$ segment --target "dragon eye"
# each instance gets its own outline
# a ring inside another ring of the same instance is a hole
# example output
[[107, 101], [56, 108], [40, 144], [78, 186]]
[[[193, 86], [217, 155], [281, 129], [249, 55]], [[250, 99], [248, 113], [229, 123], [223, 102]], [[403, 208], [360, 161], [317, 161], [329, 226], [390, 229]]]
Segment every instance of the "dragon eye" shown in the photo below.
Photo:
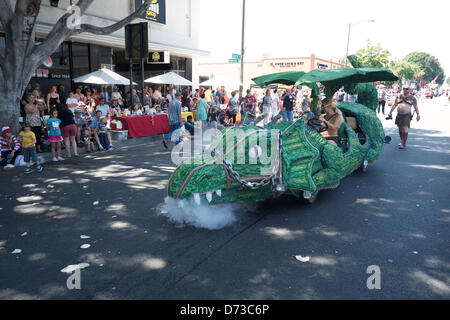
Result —
[[260, 146], [256, 145], [250, 148], [249, 149], [249, 157], [252, 159], [258, 159], [262, 154], [262, 148]]

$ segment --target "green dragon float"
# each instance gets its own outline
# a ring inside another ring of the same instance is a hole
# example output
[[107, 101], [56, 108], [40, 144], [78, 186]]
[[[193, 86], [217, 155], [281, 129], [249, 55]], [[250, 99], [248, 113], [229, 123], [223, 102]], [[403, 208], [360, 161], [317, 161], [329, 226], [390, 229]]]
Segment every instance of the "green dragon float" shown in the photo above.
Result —
[[358, 95], [358, 103], [344, 102], [337, 105], [344, 117], [339, 133], [339, 145], [332, 144], [322, 137], [313, 125], [314, 119], [301, 118], [293, 122], [270, 123], [263, 127], [252, 125], [224, 128], [213, 140], [208, 150], [201, 155], [192, 158], [178, 167], [170, 178], [167, 191], [169, 197], [177, 199], [194, 198], [197, 204], [207, 201], [210, 205], [224, 203], [247, 202], [257, 202], [288, 193], [312, 203], [320, 190], [338, 187], [341, 179], [360, 168], [365, 171], [368, 165], [377, 160], [383, 145], [388, 139], [385, 135], [382, 125], [375, 113], [378, 104], [377, 93], [372, 81], [394, 81], [398, 79], [390, 70], [375, 68], [359, 68], [354, 56], [349, 58], [355, 68], [328, 70], [317, 69], [308, 73], [298, 72], [287, 72], [268, 75], [252, 79], [257, 85], [264, 86], [275, 83], [281, 83], [291, 85], [305, 85], [311, 88], [312, 110], [317, 117], [320, 103], [318, 83], [324, 87], [325, 97], [332, 97], [339, 88], [344, 87], [347, 93]]

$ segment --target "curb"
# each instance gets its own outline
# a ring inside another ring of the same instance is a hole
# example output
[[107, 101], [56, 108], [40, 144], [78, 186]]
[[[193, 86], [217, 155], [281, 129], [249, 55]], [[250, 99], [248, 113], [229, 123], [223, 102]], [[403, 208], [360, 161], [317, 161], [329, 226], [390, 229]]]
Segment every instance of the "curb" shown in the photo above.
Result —
[[[136, 143], [161, 141], [163, 138], [163, 134], [157, 134], [159, 135], [154, 135], [146, 137], [130, 138], [124, 141], [121, 141], [112, 139], [113, 144], [114, 146], [114, 150], [124, 146], [130, 145], [134, 145]], [[43, 153], [38, 153], [38, 157], [42, 157], [43, 158], [45, 162], [51, 162], [52, 156], [51, 152], [45, 152]], [[84, 154], [82, 155], [91, 154], [96, 154], [101, 151], [97, 151], [94, 153], [87, 153], [85, 147], [83, 146], [84, 147], [79, 147], [77, 148], [78, 154]], [[61, 150], [61, 156], [65, 156], [66, 152], [64, 147], [62, 147]], [[72, 154], [72, 158], [74, 157]]]

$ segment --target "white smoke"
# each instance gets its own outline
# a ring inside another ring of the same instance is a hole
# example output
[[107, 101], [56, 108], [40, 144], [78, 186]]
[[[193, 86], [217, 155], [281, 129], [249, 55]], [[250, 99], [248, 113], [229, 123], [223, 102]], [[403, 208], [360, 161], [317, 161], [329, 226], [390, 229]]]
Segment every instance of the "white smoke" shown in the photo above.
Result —
[[238, 221], [238, 214], [250, 209], [251, 206], [246, 206], [245, 210], [243, 210], [244, 205], [238, 204], [225, 204], [217, 206], [210, 206], [203, 198], [199, 206], [197, 205], [193, 199], [175, 199], [170, 197], [166, 197], [163, 204], [159, 205], [157, 208], [158, 215], [167, 217], [171, 221], [177, 224], [178, 227], [183, 227], [189, 225], [199, 228], [203, 228], [211, 230], [217, 230], [229, 226]]

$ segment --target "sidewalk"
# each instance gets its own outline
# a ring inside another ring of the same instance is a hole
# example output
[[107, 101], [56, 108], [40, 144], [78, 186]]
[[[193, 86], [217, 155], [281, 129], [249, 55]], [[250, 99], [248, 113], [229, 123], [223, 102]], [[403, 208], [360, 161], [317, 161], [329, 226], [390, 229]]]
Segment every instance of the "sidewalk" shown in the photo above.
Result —
[[[122, 141], [114, 140], [112, 135], [112, 143], [115, 149], [121, 148], [121, 147], [133, 145], [141, 143], [150, 142], [148, 143], [155, 142], [163, 140], [163, 135], [161, 134], [159, 135], [155, 135], [146, 137], [134, 138], [130, 138]], [[95, 147], [96, 152], [92, 153], [87, 153], [85, 146], [77, 148], [79, 155], [83, 156], [88, 154], [95, 155], [102, 154], [109, 151], [98, 151], [97, 147]], [[52, 161], [52, 156], [51, 152], [44, 152], [42, 153], [38, 153], [38, 157], [42, 157], [45, 161], [43, 163]], [[65, 159], [67, 158], [66, 153], [66, 149], [62, 146], [61, 152], [61, 156]], [[72, 156], [73, 158], [73, 152], [71, 152]], [[162, 141], [160, 145], [162, 146]]]

